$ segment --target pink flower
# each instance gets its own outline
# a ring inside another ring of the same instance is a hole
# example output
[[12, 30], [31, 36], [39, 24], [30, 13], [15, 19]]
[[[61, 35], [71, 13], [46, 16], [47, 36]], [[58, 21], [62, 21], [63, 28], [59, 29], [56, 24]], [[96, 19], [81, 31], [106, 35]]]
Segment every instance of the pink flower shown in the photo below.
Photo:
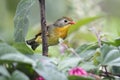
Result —
[[68, 74], [70, 75], [81, 76], [88, 76], [88, 73], [83, 69], [79, 67], [74, 67], [76, 68], [71, 68], [73, 69], [69, 70]]
[[46, 80], [41, 76], [40, 76], [35, 79], [36, 80]]

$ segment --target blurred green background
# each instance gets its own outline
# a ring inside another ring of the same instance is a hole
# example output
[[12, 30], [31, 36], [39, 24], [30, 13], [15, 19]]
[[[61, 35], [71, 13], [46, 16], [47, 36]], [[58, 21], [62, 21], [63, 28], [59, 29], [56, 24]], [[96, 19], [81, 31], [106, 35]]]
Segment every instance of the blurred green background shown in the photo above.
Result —
[[16, 7], [18, 3], [19, 0], [0, 0], [0, 6], [1, 4], [0, 11], [0, 39], [4, 41], [11, 42], [13, 39], [13, 29], [14, 27], [13, 20], [15, 13]]
[[[93, 31], [90, 31], [92, 27], [94, 27], [96, 31], [101, 32], [103, 36], [103, 39], [112, 41], [114, 39], [119, 37], [120, 35], [120, 18], [119, 20], [120, 14], [119, 8], [120, 6], [120, 1], [118, 0], [46, 0], [46, 12], [47, 24], [53, 23], [55, 20], [61, 17], [66, 16], [73, 18], [75, 21], [86, 18], [99, 15], [103, 16], [103, 18], [96, 20], [89, 24], [86, 24], [79, 29], [80, 30], [75, 31], [72, 35], [68, 36], [67, 40], [68, 40], [73, 48], [77, 48], [80, 44], [97, 41], [95, 34], [94, 35]], [[0, 6], [1, 4], [0, 11], [0, 39], [11, 44], [14, 40], [13, 33], [14, 35], [14, 17], [17, 5], [20, 0], [0, 0]], [[36, 0], [36, 2], [31, 9], [29, 18], [30, 22], [30, 25], [28, 33], [26, 37], [26, 39], [30, 39], [31, 38], [38, 32], [38, 28], [40, 25], [40, 13], [39, 8], [38, 1]]]

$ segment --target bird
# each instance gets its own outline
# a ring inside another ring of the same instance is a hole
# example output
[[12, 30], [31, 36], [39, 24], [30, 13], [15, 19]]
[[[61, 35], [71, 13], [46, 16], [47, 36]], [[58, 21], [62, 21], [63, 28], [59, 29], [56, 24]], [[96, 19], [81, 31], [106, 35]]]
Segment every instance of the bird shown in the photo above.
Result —
[[[63, 17], [59, 19], [54, 22], [54, 23], [47, 26], [47, 33], [46, 34], [48, 42], [48, 46], [52, 46], [58, 44], [59, 42], [60, 37], [61, 39], [65, 39], [67, 36], [68, 31], [71, 25], [75, 24], [75, 23], [71, 18], [67, 17]], [[42, 42], [42, 35], [41, 37], [42, 34], [41, 29], [38, 34], [36, 34], [34, 38], [31, 39], [26, 41], [27, 44], [30, 45], [33, 50], [35, 50]]]

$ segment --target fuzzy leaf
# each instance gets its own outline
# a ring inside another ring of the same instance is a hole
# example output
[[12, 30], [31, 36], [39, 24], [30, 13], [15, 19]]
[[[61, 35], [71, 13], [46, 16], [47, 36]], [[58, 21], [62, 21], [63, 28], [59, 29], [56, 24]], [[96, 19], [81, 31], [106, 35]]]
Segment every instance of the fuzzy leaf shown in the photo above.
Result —
[[25, 41], [25, 37], [28, 30], [29, 23], [29, 19], [28, 18], [30, 9], [35, 1], [36, 0], [21, 0], [18, 5], [17, 8], [16, 13], [14, 19], [14, 25], [15, 29], [14, 33], [15, 41], [18, 42], [24, 42]]
[[75, 57], [72, 57], [68, 58], [60, 62], [58, 66], [59, 70], [65, 70], [66, 71], [72, 67], [73, 67], [77, 66], [80, 61], [82, 61], [82, 59], [78, 57], [79, 58]]
[[9, 80], [4, 76], [0, 76], [0, 80]]
[[17, 70], [13, 72], [10, 80], [30, 80], [25, 74]]
[[[1, 74], [6, 77], [9, 78], [10, 76], [9, 72], [7, 70], [4, 66], [0, 66], [0, 74]], [[0, 78], [0, 80], [1, 80], [1, 79]]]
[[34, 70], [46, 80], [68, 80], [64, 73], [63, 73], [58, 70], [57, 70], [56, 66], [52, 64], [52, 63], [45, 60], [41, 60], [43, 61], [37, 63], [37, 67], [34, 67]]
[[17, 53], [20, 52], [16, 50], [16, 49], [5, 43], [0, 43], [0, 56], [10, 53]]
[[101, 62], [102, 65], [105, 65], [114, 66], [112, 65], [116, 66], [120, 66], [120, 62], [119, 64], [120, 60], [120, 52], [117, 48], [112, 46], [104, 45], [101, 49], [101, 60], [100, 58]]
[[36, 65], [35, 61], [24, 55], [19, 53], [10, 53], [0, 56], [0, 61], [3, 62], [17, 62], [29, 64], [33, 66], [37, 66]]

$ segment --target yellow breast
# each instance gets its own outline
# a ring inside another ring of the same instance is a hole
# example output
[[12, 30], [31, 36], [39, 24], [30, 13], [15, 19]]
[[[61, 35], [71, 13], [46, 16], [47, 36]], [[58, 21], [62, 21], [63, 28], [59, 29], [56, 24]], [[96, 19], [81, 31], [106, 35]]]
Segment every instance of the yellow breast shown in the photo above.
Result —
[[58, 38], [63, 38], [63, 39], [67, 37], [67, 33], [70, 26], [71, 25], [66, 25], [68, 26], [60, 27], [55, 28], [55, 32], [56, 36], [60, 37]]

